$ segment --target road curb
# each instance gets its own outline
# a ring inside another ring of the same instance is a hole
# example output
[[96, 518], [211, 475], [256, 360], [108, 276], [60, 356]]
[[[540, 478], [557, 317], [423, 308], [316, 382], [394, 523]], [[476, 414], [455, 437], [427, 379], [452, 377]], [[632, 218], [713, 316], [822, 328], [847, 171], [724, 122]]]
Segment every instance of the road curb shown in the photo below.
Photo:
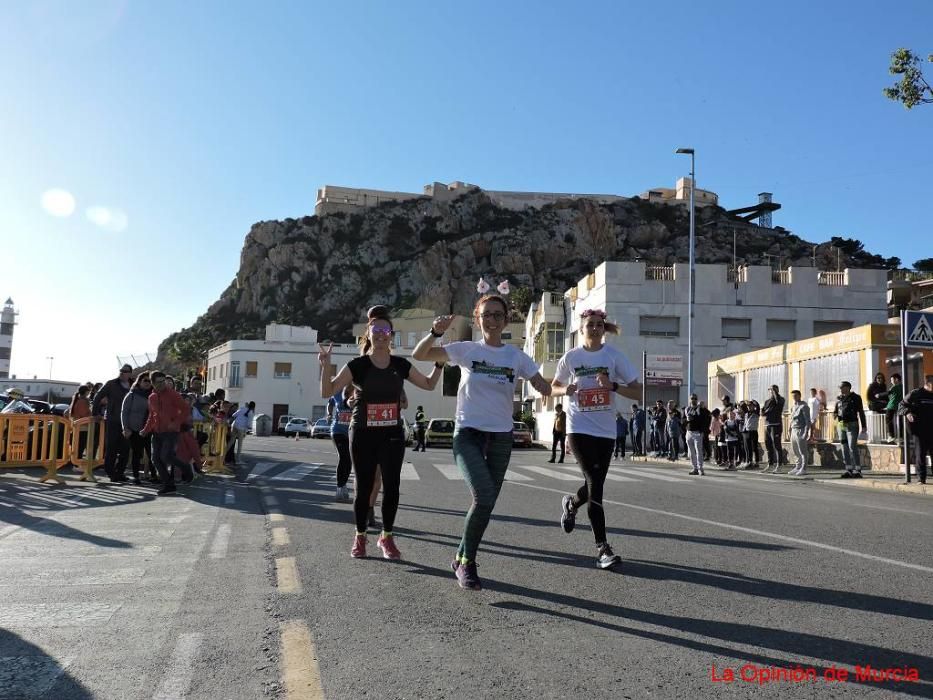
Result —
[[815, 480], [817, 483], [836, 486], [862, 488], [869, 488], [879, 490], [884, 490], [896, 493], [933, 496], [933, 486], [926, 484], [914, 483], [908, 484], [901, 482], [897, 482], [868, 479], [845, 480], [826, 480], [828, 479]]

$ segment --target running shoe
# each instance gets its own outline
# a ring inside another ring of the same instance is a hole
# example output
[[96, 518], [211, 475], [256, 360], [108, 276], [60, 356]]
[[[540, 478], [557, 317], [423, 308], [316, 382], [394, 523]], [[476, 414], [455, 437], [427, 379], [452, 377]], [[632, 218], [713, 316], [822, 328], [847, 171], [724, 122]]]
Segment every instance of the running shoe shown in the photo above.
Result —
[[840, 478], [853, 478], [853, 472], [849, 470], [845, 470], [840, 476]]
[[852, 478], [863, 478], [862, 474], [860, 470], [852, 472]]
[[696, 469], [695, 469], [688, 473], [688, 475], [699, 475], [699, 471]]
[[598, 546], [597, 562], [597, 566], [602, 569], [608, 569], [616, 565], [621, 563], [621, 557], [614, 554], [608, 543], [604, 543]]
[[353, 546], [351, 549], [351, 557], [356, 558], [362, 558], [366, 557], [367, 536], [363, 534], [357, 534], [355, 537]]
[[465, 564], [461, 563], [457, 566], [456, 575], [461, 588], [472, 590], [481, 590], [482, 586], [477, 571], [477, 566], [475, 562], [470, 562]]
[[397, 560], [401, 559], [401, 554], [394, 542], [394, 539], [392, 535], [382, 535], [377, 541], [377, 547], [382, 551], [384, 559], [393, 560]]
[[560, 521], [560, 523], [565, 533], [569, 533], [572, 532], [575, 526], [575, 514], [572, 501], [573, 501], [572, 495], [564, 495], [562, 498], [561, 507], [562, 511]]

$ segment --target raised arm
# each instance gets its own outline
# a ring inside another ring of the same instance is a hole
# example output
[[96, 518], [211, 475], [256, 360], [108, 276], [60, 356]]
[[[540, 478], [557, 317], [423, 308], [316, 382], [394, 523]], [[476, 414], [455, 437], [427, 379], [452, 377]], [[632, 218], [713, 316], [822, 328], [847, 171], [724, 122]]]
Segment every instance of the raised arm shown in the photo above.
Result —
[[438, 316], [432, 324], [430, 333], [421, 340], [415, 347], [412, 352], [413, 359], [421, 361], [431, 361], [444, 364], [448, 362], [449, 358], [446, 351], [443, 347], [438, 347], [434, 346], [434, 342], [439, 338], [443, 336], [452, 323], [454, 316]]
[[331, 357], [333, 345], [332, 342], [327, 349], [321, 348], [318, 355], [320, 366], [320, 386], [321, 396], [332, 396], [338, 392], [342, 392], [345, 387], [351, 384], [352, 380], [352, 375], [347, 364], [342, 368], [336, 377], [331, 377]]
[[[436, 364], [430, 374], [426, 376], [415, 367], [411, 367], [407, 378], [411, 383], [420, 388], [431, 392], [435, 387], [443, 373], [443, 366]], [[434, 348], [441, 350], [443, 348]]]

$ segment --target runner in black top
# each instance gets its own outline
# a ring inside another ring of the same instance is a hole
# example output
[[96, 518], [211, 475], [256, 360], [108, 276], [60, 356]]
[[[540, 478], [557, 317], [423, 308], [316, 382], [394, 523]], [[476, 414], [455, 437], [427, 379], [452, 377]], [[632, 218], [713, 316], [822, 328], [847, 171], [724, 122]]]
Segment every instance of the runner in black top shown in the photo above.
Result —
[[442, 372], [437, 366], [427, 378], [406, 359], [392, 356], [390, 352], [393, 326], [386, 307], [378, 306], [369, 310], [367, 331], [362, 348], [362, 355], [346, 364], [335, 377], [331, 377], [330, 361], [332, 346], [319, 352], [322, 395], [330, 396], [352, 383], [359, 399], [354, 403], [350, 426], [350, 448], [356, 479], [354, 506], [356, 534], [350, 556], [357, 558], [366, 557], [366, 531], [369, 500], [377, 467], [381, 466], [383, 485], [382, 511], [383, 531], [377, 543], [386, 559], [399, 559], [401, 555], [394, 542], [392, 531], [399, 501], [400, 474], [405, 448], [405, 439], [400, 410], [404, 379], [427, 391], [433, 390]]

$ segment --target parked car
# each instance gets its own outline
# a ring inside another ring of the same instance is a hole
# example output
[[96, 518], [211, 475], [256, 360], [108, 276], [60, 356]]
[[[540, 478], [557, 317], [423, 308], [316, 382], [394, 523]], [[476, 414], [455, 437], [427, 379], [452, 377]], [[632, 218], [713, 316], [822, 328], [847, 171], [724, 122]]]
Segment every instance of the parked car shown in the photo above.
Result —
[[450, 419], [431, 419], [428, 424], [425, 436], [425, 443], [426, 447], [437, 447], [439, 446], [452, 447], [452, 441], [454, 429], [454, 421]]
[[314, 423], [310, 433], [312, 438], [321, 438], [328, 439], [331, 435], [331, 429], [330, 422], [325, 418], [320, 418]]
[[279, 417], [278, 424], [276, 427], [277, 434], [281, 435], [285, 435], [285, 427], [294, 416], [290, 415], [283, 415]]
[[415, 441], [415, 425], [408, 422], [406, 418], [402, 416], [403, 427], [405, 439], [406, 446], [412, 446]]
[[40, 414], [52, 414], [52, 407], [50, 403], [39, 399], [30, 398], [26, 398], [26, 402], [32, 407], [35, 413]]
[[285, 426], [284, 431], [286, 435], [297, 435], [312, 436], [312, 429], [307, 419], [296, 417], [292, 417]]
[[533, 439], [532, 432], [525, 423], [517, 421], [513, 422], [513, 447], [531, 447], [533, 444]]

